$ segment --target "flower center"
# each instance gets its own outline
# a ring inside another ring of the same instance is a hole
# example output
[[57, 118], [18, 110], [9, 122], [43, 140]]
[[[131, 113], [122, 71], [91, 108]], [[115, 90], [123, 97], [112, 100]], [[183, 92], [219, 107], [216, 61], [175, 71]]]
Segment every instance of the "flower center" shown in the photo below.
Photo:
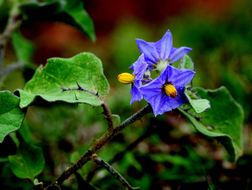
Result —
[[167, 66], [169, 62], [168, 60], [159, 60], [159, 61], [156, 66], [156, 69], [161, 73]]
[[129, 84], [133, 82], [135, 77], [135, 76], [129, 73], [122, 73], [117, 76], [118, 81], [124, 84]]
[[174, 86], [170, 83], [164, 85], [164, 90], [165, 94], [173, 98], [175, 98], [177, 95], [177, 91], [175, 87], [176, 86]]

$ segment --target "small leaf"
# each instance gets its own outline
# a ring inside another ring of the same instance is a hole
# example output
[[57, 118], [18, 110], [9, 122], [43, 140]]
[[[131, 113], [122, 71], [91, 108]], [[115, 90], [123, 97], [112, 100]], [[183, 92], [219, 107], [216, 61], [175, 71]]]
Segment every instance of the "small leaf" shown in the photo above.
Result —
[[[27, 106], [32, 103], [35, 97], [40, 97], [49, 102], [60, 101], [71, 103], [86, 103], [94, 106], [98, 106], [102, 104], [100, 96], [104, 96], [108, 94], [109, 89], [109, 85], [106, 78], [103, 73], [102, 64], [100, 60], [94, 54], [88, 53], [81, 53], [70, 58], [52, 58], [48, 59], [48, 64], [44, 67], [39, 67], [31, 80], [27, 82], [23, 90], [19, 90], [20, 94], [20, 107], [22, 108]], [[82, 90], [78, 89], [81, 88]], [[99, 96], [98, 98], [97, 93]]]
[[207, 109], [211, 107], [210, 104], [210, 102], [206, 99], [193, 99], [191, 96], [191, 92], [187, 90], [185, 90], [185, 94], [189, 102], [189, 103], [192, 107], [196, 113], [200, 113], [205, 111]]
[[121, 121], [120, 116], [116, 114], [112, 114], [113, 125], [115, 126], [119, 125]]
[[181, 60], [180, 65], [179, 63], [179, 68], [182, 69], [187, 69], [194, 70], [194, 64], [191, 58], [187, 55], [185, 55]]
[[201, 113], [196, 113], [193, 109], [189, 109], [187, 112], [181, 109], [180, 110], [188, 119], [195, 127], [199, 132], [209, 137], [215, 138], [221, 142], [225, 147], [230, 155], [232, 160], [236, 160], [242, 153], [242, 127], [243, 123], [244, 115], [243, 111], [241, 107], [232, 97], [229, 92], [224, 86], [220, 88], [215, 90], [205, 90], [201, 88], [197, 88], [193, 89], [197, 95], [201, 97], [210, 100], [211, 108]]
[[17, 56], [18, 60], [24, 63], [30, 63], [32, 62], [32, 58], [34, 50], [34, 47], [32, 43], [28, 40], [24, 38], [20, 32], [16, 32], [12, 34], [12, 43]]
[[12, 171], [18, 178], [27, 179], [27, 178], [33, 181], [36, 176], [41, 173], [45, 165], [45, 162], [41, 148], [37, 147], [33, 145], [22, 142], [21, 141], [17, 154], [8, 157]]
[[55, 0], [53, 1], [46, 1], [42, 2], [36, 1], [25, 2], [20, 5], [20, 9], [23, 15], [32, 20], [36, 19], [37, 20], [39, 19], [42, 20], [61, 21], [71, 25], [75, 27], [87, 35], [90, 39], [94, 41], [96, 37], [95, 34], [93, 22], [84, 8], [83, 2], [78, 0]]
[[0, 91], [0, 143], [4, 140], [5, 136], [12, 132], [17, 130], [21, 127], [24, 117], [24, 113], [19, 107], [19, 98], [8, 91]]

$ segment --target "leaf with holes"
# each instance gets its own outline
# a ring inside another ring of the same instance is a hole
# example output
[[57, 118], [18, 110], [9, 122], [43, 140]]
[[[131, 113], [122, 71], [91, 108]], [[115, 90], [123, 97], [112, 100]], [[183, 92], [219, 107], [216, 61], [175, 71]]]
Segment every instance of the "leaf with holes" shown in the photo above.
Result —
[[215, 138], [221, 142], [225, 147], [229, 154], [232, 160], [236, 160], [240, 155], [241, 157], [243, 147], [242, 146], [242, 127], [243, 123], [244, 115], [243, 111], [241, 107], [232, 97], [229, 92], [224, 86], [220, 88], [215, 90], [207, 90], [200, 88], [196, 88], [192, 89], [196, 95], [202, 98], [206, 99], [210, 101], [211, 108], [204, 111], [200, 113], [196, 113], [193, 108], [186, 111], [181, 109], [180, 110], [194, 126], [199, 132], [209, 137]]
[[109, 90], [109, 85], [107, 80], [103, 73], [102, 63], [94, 54], [90, 53], [81, 53], [69, 58], [52, 58], [48, 59], [47, 63], [43, 68], [42, 66], [37, 69], [34, 75], [31, 80], [27, 82], [23, 90], [19, 90], [20, 96], [20, 107], [23, 108], [28, 106], [34, 101], [37, 96], [49, 102], [62, 101], [70, 103], [85, 103], [89, 104], [93, 106], [98, 106], [102, 104], [101, 97], [107, 95]]

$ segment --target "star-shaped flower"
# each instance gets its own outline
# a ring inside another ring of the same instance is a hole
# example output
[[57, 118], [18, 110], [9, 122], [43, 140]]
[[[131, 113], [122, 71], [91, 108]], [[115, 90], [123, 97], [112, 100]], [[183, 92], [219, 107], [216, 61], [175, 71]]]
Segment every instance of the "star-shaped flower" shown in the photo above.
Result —
[[164, 35], [159, 41], [155, 42], [147, 42], [141, 39], [137, 39], [136, 42], [141, 53], [144, 54], [145, 61], [146, 61], [148, 65], [151, 70], [155, 68], [156, 68], [160, 71], [164, 70], [168, 64], [172, 64], [180, 59], [192, 49], [188, 47], [173, 48], [172, 37], [172, 35], [169, 29], [167, 31]]
[[133, 74], [127, 73], [122, 73], [118, 75], [118, 78], [119, 82], [126, 84], [132, 84], [130, 93], [131, 91], [132, 98], [130, 104], [134, 103], [136, 101], [140, 101], [143, 97], [142, 92], [141, 94], [140, 87], [141, 87], [144, 80], [144, 75], [147, 70], [148, 65], [147, 64], [144, 59], [144, 57], [145, 56], [141, 55], [136, 62], [134, 62], [130, 68], [131, 69], [133, 70]]
[[149, 83], [145, 85], [144, 85], [140, 88], [141, 92], [142, 93], [144, 98], [152, 107], [154, 115], [156, 116], [165, 112], [171, 111], [171, 110], [176, 108], [187, 102], [187, 100], [184, 94], [184, 90], [186, 85], [191, 82], [194, 76], [195, 72], [191, 70], [185, 69], [180, 70], [172, 66], [168, 65], [166, 69], [160, 74], [161, 75]]

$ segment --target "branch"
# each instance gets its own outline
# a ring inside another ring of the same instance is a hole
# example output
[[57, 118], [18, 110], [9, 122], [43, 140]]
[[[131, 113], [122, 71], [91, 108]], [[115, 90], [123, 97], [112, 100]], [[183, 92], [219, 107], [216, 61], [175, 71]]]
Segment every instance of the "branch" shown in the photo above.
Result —
[[0, 79], [8, 75], [12, 72], [18, 69], [19, 69], [23, 68], [24, 64], [20, 62], [16, 62], [18, 63], [14, 63], [7, 66], [9, 67], [7, 67], [2, 70], [0, 70]]
[[138, 187], [132, 187], [126, 179], [115, 169], [108, 163], [100, 158], [95, 154], [91, 156], [93, 157], [92, 158], [96, 164], [104, 168], [112, 175], [118, 180], [122, 183], [122, 185], [126, 187], [126, 188], [130, 190], [139, 189]]
[[[108, 125], [108, 129], [110, 132], [113, 128], [113, 124], [112, 115], [110, 110], [107, 104], [103, 101], [102, 105], [100, 106], [103, 108], [103, 112], [104, 116], [107, 121]], [[97, 97], [102, 100], [103, 99], [99, 96], [98, 92], [94, 92], [84, 88], [76, 81], [77, 87], [75, 88], [67, 88], [63, 87], [61, 88], [63, 92], [68, 91], [73, 91], [77, 90], [78, 91], [82, 91], [93, 95]]]
[[97, 140], [95, 142], [83, 156], [73, 165], [63, 172], [55, 182], [49, 185], [46, 189], [61, 184], [73, 174], [78, 170], [91, 159], [93, 154], [94, 154], [98, 151], [107, 143], [120, 132], [126, 127], [142, 117], [146, 114], [151, 112], [152, 110], [150, 106], [151, 105], [146, 105], [146, 106], [128, 118], [123, 122], [112, 130], [110, 132], [109, 130], [105, 133]]
[[[152, 135], [155, 129], [155, 125], [152, 124], [152, 121], [151, 123], [146, 129], [142, 135], [140, 136], [134, 141], [125, 148], [125, 149], [118, 153], [114, 155], [114, 156], [109, 162], [109, 164], [112, 164], [122, 159], [126, 153], [132, 150], [141, 142], [145, 139]], [[101, 167], [97, 166], [92, 171], [88, 173], [87, 178], [86, 178], [88, 182], [91, 181], [97, 171], [101, 169]]]
[[108, 106], [105, 102], [103, 102], [102, 107], [103, 108], [103, 112], [104, 116], [107, 121], [108, 125], [108, 130], [111, 131], [112, 131], [114, 126], [113, 125], [113, 121], [111, 112]]
[[7, 24], [4, 31], [3, 32], [0, 36], [0, 70], [3, 66], [3, 62], [5, 51], [5, 46], [11, 36], [12, 33], [21, 25], [22, 19], [21, 15], [18, 10], [18, 7], [16, 6], [14, 6], [11, 11]]

